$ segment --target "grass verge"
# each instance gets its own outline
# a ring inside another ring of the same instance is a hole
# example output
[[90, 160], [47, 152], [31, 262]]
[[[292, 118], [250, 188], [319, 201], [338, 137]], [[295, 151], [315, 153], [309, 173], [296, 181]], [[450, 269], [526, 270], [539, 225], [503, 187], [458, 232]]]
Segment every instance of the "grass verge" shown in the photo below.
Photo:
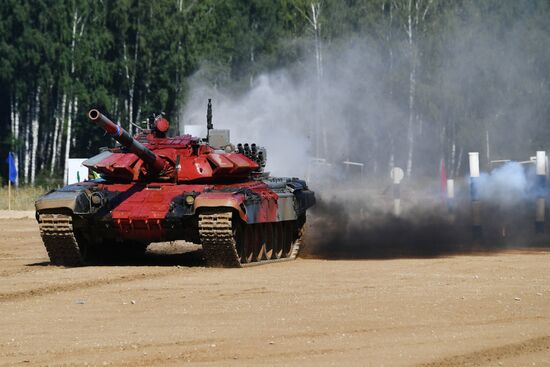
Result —
[[[37, 186], [23, 186], [17, 187], [11, 186], [11, 210], [34, 210], [34, 203], [37, 198], [45, 193], [51, 189], [49, 188]], [[8, 201], [8, 186], [0, 187], [0, 210], [6, 210], [9, 208]]]

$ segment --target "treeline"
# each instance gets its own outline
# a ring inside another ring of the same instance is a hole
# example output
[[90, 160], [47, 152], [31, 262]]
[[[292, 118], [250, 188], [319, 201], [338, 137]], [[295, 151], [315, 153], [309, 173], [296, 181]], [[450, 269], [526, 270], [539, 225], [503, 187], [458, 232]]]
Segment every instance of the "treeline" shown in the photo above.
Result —
[[[537, 150], [549, 150], [550, 143], [550, 70], [547, 66], [550, 61], [550, 2], [538, 0], [397, 0], [381, 1], [321, 1], [321, 34], [326, 48], [338, 49], [339, 40], [352, 49], [362, 49], [363, 66], [333, 54], [323, 60], [325, 70], [330, 69], [330, 65], [347, 64], [359, 71], [347, 84], [356, 91], [344, 117], [336, 122], [348, 127], [343, 130], [351, 131], [349, 142], [357, 141], [349, 157], [367, 163], [369, 171], [386, 174], [388, 166], [399, 165], [410, 175], [436, 174], [440, 159], [445, 159], [448, 175], [455, 176], [464, 174], [468, 171], [467, 156], [468, 151], [480, 151], [483, 165], [487, 165], [491, 160], [506, 159], [526, 160]], [[329, 136], [318, 139], [322, 156], [334, 155], [324, 141], [331, 141]], [[325, 89], [335, 88], [340, 80], [333, 80]], [[358, 130], [358, 118], [363, 128]]]
[[131, 132], [136, 130], [133, 125], [154, 112], [165, 112], [173, 123], [178, 123], [178, 110], [185, 98], [185, 79], [205, 64], [212, 83], [219, 84], [242, 78], [262, 65], [277, 65], [294, 56], [278, 43], [301, 35], [295, 6], [289, 2], [252, 1], [126, 0], [52, 0], [46, 1], [24, 0], [5, 0], [0, 3], [0, 101], [1, 155], [5, 158], [8, 150], [15, 151], [20, 183], [33, 184], [39, 175], [56, 179], [63, 176], [65, 161], [70, 156], [88, 156], [97, 149], [102, 133], [87, 122], [86, 113], [91, 106], [98, 106]]
[[[20, 183], [36, 183], [38, 179], [63, 177], [65, 159], [70, 156], [89, 156], [100, 144], [102, 133], [86, 122], [86, 112], [92, 106], [99, 106], [130, 131], [150, 113], [163, 111], [176, 126], [188, 92], [186, 80], [200, 70], [202, 79], [214, 87], [232, 85], [246, 89], [259, 73], [314, 59], [311, 69], [321, 78], [327, 62], [338, 62], [325, 57], [325, 49], [351, 38], [369, 45], [381, 59], [384, 66], [380, 76], [386, 97], [407, 112], [393, 127], [373, 125], [370, 136], [372, 145], [382, 148], [368, 151], [368, 159], [379, 160], [382, 155], [401, 160], [410, 175], [423, 153], [427, 139], [433, 140], [455, 174], [459, 172], [465, 152], [480, 149], [487, 161], [501, 152], [522, 155], [528, 147], [547, 148], [550, 137], [550, 86], [550, 4], [542, 0], [282, 0], [156, 0], [88, 0], [5, 0], [0, 3], [0, 118], [2, 158], [10, 150], [16, 152]], [[404, 157], [394, 157], [393, 145], [406, 147]], [[318, 152], [324, 138], [316, 138]], [[393, 141], [393, 133], [402, 135], [399, 141]], [[510, 139], [520, 140], [521, 144], [510, 143]]]

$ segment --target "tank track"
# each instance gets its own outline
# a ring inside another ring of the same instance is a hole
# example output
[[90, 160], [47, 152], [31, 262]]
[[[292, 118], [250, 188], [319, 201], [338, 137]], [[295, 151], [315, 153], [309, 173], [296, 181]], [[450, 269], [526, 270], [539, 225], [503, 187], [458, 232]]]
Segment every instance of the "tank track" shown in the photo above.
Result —
[[299, 230], [298, 238], [292, 241], [292, 247], [290, 253], [287, 257], [276, 259], [264, 259], [248, 263], [243, 263], [240, 258], [237, 249], [237, 245], [235, 237], [235, 230], [232, 219], [233, 214], [230, 210], [211, 213], [199, 214], [199, 233], [203, 249], [208, 266], [217, 267], [235, 267], [233, 268], [255, 266], [270, 263], [294, 260], [297, 257], [303, 237], [303, 229]]
[[52, 264], [56, 265], [73, 266], [79, 266], [84, 265], [84, 260], [73, 231], [72, 218], [70, 215], [60, 214], [39, 214], [39, 227], [41, 236]]
[[[261, 265], [269, 263], [293, 260], [297, 257], [302, 241], [303, 230], [299, 231], [298, 237], [292, 241], [292, 246], [289, 256], [277, 259], [264, 259], [248, 263], [242, 263], [238, 254], [232, 218], [232, 211], [222, 211], [199, 215], [199, 233], [205, 256], [208, 265], [214, 267], [231, 267], [235, 268]], [[85, 262], [73, 231], [72, 216], [64, 214], [39, 214], [39, 228], [42, 239], [52, 264], [66, 266], [83, 266]]]

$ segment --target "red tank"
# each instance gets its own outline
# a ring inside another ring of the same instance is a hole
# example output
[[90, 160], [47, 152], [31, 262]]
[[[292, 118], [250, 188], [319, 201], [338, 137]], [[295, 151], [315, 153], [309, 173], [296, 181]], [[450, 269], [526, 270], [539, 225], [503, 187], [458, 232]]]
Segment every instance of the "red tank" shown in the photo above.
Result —
[[304, 181], [296, 178], [274, 178], [263, 172], [266, 161], [266, 150], [253, 144], [230, 145], [227, 130], [213, 130], [211, 104], [209, 100], [207, 116], [207, 137], [202, 139], [188, 135], [168, 137], [169, 123], [162, 115], [149, 120], [148, 127], [133, 137], [97, 110], [89, 110], [89, 118], [121, 144], [117, 147], [106, 150], [82, 163], [100, 177], [86, 182], [71, 184], [40, 197], [35, 203], [41, 235], [52, 264], [75, 266], [111, 260], [115, 254], [120, 258], [144, 253], [148, 245], [153, 242], [184, 240], [202, 245], [206, 262], [212, 266], [237, 267], [253, 264], [294, 259], [298, 253], [302, 239], [307, 209], [315, 204], [315, 197]]

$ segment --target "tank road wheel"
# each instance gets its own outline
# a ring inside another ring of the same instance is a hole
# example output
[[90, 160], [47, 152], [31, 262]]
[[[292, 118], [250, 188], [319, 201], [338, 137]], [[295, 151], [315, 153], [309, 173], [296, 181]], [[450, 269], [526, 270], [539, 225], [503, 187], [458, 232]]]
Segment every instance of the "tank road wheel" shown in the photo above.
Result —
[[281, 222], [277, 222], [272, 224], [273, 232], [273, 254], [271, 258], [274, 259], [279, 259], [282, 257], [283, 251], [283, 227]]
[[296, 258], [299, 252], [303, 239], [305, 218], [300, 218], [300, 221], [293, 221], [283, 222], [284, 233], [283, 250], [283, 257], [292, 259]]
[[303, 246], [303, 241], [305, 232], [305, 228], [303, 224], [301, 225], [297, 225], [296, 228], [295, 237], [293, 238], [292, 251], [289, 257], [294, 260], [298, 255], [300, 251], [300, 250]]
[[265, 234], [265, 238], [263, 246], [264, 246], [264, 260], [269, 260], [273, 259], [274, 253], [274, 231], [273, 224], [271, 223], [265, 223], [264, 225], [263, 223]]
[[259, 262], [266, 259], [266, 244], [267, 236], [265, 224], [261, 223], [255, 225], [257, 234], [256, 241], [254, 259], [255, 262]]
[[304, 214], [298, 218], [298, 220], [294, 222], [293, 242], [292, 247], [292, 251], [289, 257], [292, 259], [296, 258], [298, 256], [299, 252], [304, 245], [305, 229], [306, 218]]
[[234, 226], [233, 235], [236, 246], [237, 255], [239, 262], [244, 264], [252, 262], [253, 253], [254, 235], [251, 226], [238, 221], [232, 225]]
[[253, 226], [249, 224], [243, 224], [244, 229], [243, 232], [244, 232], [243, 241], [243, 251], [240, 257], [241, 264], [245, 264], [253, 262], [254, 252], [254, 247], [256, 243], [256, 235]]
[[287, 258], [290, 256], [292, 248], [292, 244], [293, 240], [292, 241], [293, 226], [294, 228], [293, 222], [292, 222], [284, 221], [286, 222], [282, 222], [282, 232], [283, 232], [281, 244], [282, 244], [282, 256], [283, 258]]

